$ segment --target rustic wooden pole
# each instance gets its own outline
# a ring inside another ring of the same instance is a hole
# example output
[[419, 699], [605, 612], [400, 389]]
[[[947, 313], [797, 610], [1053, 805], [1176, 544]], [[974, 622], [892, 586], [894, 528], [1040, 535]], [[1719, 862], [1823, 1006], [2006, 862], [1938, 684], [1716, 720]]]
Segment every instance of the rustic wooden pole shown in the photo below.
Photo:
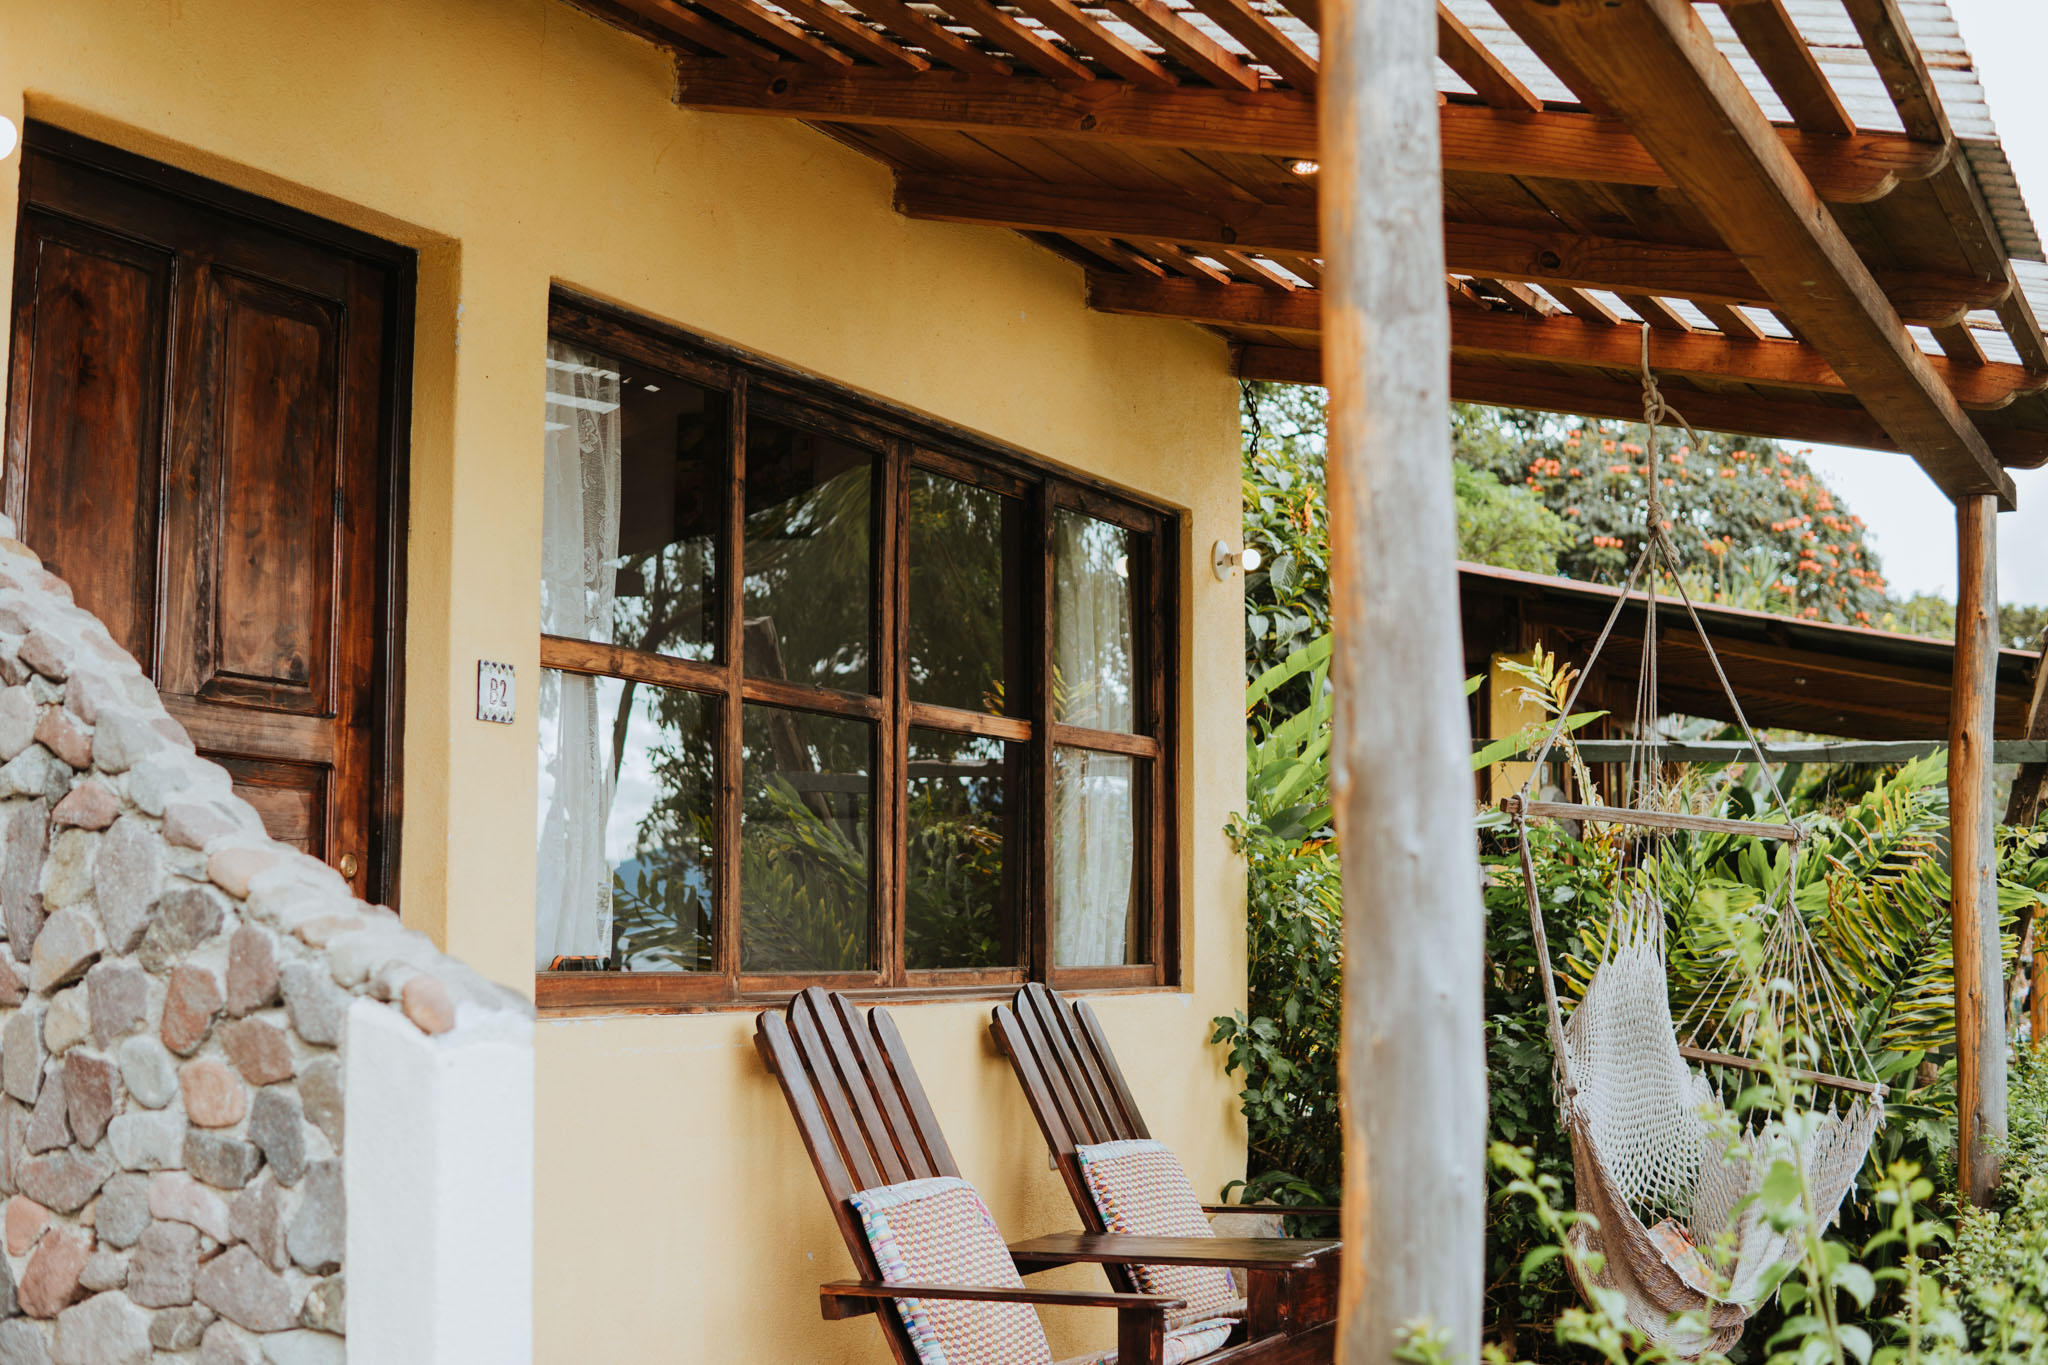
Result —
[[1991, 743], [1994, 719], [1997, 651], [1996, 499], [1984, 494], [1957, 499], [1958, 593], [1950, 725], [1950, 765], [1952, 921], [1957, 1037], [1960, 1177], [1964, 1196], [1980, 1206], [1987, 1204], [1999, 1172], [1991, 1144], [2006, 1132], [2006, 1040], [1993, 830]]
[[1460, 685], [1461, 649], [1448, 423], [1449, 324], [1443, 274], [1434, 5], [1428, 0], [1326, 0], [1323, 6], [1320, 170], [1332, 556], [1335, 704], [1332, 790], [1344, 878], [1345, 954], [1342, 1086], [1345, 1122], [1344, 1265], [1338, 1306], [1341, 1365], [1385, 1365], [1407, 1325], [1425, 1321], [1447, 1334], [1453, 1361], [1477, 1361], [1483, 1278], [1485, 1101], [1481, 979], [1483, 920], [1474, 834], [1469, 728]]

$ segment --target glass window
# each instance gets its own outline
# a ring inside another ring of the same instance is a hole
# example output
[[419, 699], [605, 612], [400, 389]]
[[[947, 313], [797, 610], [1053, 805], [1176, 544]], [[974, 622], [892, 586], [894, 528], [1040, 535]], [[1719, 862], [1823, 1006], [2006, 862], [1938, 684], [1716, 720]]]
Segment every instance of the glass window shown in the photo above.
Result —
[[744, 711], [740, 893], [741, 969], [750, 973], [781, 974], [858, 972], [871, 967], [871, 840], [873, 727], [867, 723], [775, 707], [748, 705]]
[[1018, 863], [1023, 844], [1022, 798], [1028, 766], [1028, 746], [992, 738], [915, 728], [909, 731], [905, 929], [905, 963], [911, 971], [1015, 966], [1019, 961], [1018, 908]]
[[1143, 961], [1136, 902], [1139, 839], [1134, 758], [1062, 745], [1054, 749], [1052, 904], [1055, 966], [1088, 968]]
[[686, 659], [709, 660], [716, 656], [719, 618], [717, 546], [722, 515], [729, 426], [725, 397], [699, 384], [556, 341], [548, 349], [542, 608], [543, 633], [614, 644]]
[[716, 837], [716, 708], [712, 699], [690, 692], [618, 679], [544, 670], [539, 681], [537, 704], [540, 722], [538, 964], [545, 969], [559, 957], [620, 971], [703, 971], [711, 969]]
[[811, 429], [754, 415], [748, 423], [746, 479], [744, 649], [746, 671], [753, 676], [863, 693], [871, 690], [872, 597], [871, 578], [873, 450]]
[[1171, 665], [1172, 609], [1171, 518], [931, 429], [836, 390], [556, 297], [546, 367], [538, 764], [536, 958], [542, 1004], [696, 1004], [740, 1001], [764, 982], [853, 988], [1011, 986], [1032, 978], [1070, 989], [1169, 983], [1173, 892], [1171, 711], [1150, 689]]
[[1059, 722], [1096, 729], [1129, 732], [1136, 728], [1135, 686], [1136, 658], [1130, 573], [1132, 535], [1126, 528], [1062, 507], [1054, 516], [1054, 716]]
[[1022, 516], [1017, 499], [937, 473], [915, 467], [908, 471], [908, 689], [911, 700], [1001, 715], [1011, 708], [1008, 680], [1017, 675], [1022, 632], [1019, 617], [1025, 581], [1022, 569]]

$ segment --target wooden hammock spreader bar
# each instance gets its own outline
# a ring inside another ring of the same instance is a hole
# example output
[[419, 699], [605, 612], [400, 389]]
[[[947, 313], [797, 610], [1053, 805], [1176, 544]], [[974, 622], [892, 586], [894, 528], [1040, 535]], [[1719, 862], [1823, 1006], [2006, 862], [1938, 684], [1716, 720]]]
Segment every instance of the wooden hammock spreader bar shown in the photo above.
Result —
[[1636, 827], [1691, 830], [1785, 840], [1797, 843], [1803, 841], [1803, 833], [1797, 826], [1681, 813], [1525, 799], [1519, 796], [1509, 796], [1500, 802], [1501, 809], [1511, 816], [1592, 821]]
[[[1832, 1088], [1866, 1094], [1881, 1098], [1888, 1096], [1888, 1087], [1883, 1084], [1795, 1068], [1788, 1071], [1794, 1079]], [[1681, 1044], [1678, 1048], [1680, 1055], [1694, 1061], [1756, 1072], [1766, 1072], [1770, 1069], [1763, 1063], [1742, 1057]]]

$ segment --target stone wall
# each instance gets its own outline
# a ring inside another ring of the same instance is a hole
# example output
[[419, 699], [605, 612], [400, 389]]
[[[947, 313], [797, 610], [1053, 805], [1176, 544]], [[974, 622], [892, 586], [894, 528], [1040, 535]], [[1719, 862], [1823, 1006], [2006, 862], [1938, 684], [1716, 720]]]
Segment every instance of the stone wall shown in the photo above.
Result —
[[530, 1028], [531, 1005], [442, 954], [387, 909], [362, 904], [325, 864], [266, 838], [258, 818], [165, 712], [149, 680], [0, 518], [0, 1013], [0, 1238], [0, 1365], [129, 1365], [159, 1357], [218, 1365], [328, 1365], [346, 1358], [345, 1042], [351, 1009], [367, 998], [437, 1045]]

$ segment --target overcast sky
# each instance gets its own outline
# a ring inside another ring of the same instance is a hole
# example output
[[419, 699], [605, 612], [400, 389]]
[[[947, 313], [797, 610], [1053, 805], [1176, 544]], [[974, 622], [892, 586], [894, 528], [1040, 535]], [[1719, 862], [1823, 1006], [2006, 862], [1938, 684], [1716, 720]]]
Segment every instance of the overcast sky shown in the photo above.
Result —
[[[1979, 70], [1997, 130], [2037, 223], [2048, 230], [2048, 85], [2039, 66], [2039, 55], [2048, 48], [2048, 5], [2039, 0], [1948, 0]], [[1916, 465], [1902, 455], [1823, 447], [1813, 451], [1814, 462], [1850, 509], [1868, 522], [1887, 577], [1895, 593], [1929, 590], [1953, 597], [1955, 587], [1954, 523], [1946, 502]], [[2014, 471], [2019, 510], [1999, 518], [2000, 597], [2007, 602], [2048, 603], [2048, 471]]]

